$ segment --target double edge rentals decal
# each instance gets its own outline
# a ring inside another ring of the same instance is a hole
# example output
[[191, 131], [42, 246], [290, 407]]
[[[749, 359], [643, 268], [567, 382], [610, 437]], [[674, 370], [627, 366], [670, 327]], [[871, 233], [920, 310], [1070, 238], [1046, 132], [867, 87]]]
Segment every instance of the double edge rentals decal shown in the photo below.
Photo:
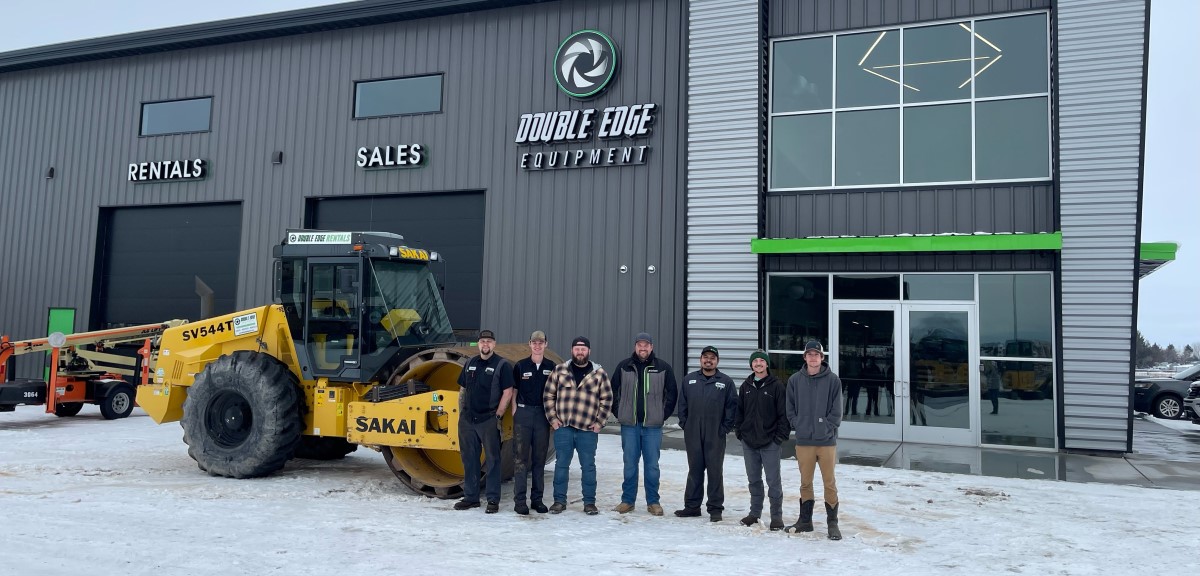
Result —
[[[648, 137], [651, 133], [659, 106], [651, 102], [627, 106], [612, 106], [601, 109], [592, 108], [521, 114], [514, 142], [520, 145], [555, 144], [590, 141], [593, 137], [603, 140]], [[536, 152], [521, 152], [519, 166], [526, 170], [539, 170], [584, 167], [601, 167], [645, 163], [649, 145], [625, 145]]]

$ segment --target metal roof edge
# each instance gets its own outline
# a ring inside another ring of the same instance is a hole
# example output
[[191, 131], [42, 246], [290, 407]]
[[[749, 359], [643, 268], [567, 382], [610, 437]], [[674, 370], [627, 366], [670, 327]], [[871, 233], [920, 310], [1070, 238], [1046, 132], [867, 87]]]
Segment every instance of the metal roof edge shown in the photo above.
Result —
[[0, 53], [0, 73], [89, 61], [253, 40], [369, 25], [538, 2], [544, 0], [361, 0], [323, 6], [94, 38]]

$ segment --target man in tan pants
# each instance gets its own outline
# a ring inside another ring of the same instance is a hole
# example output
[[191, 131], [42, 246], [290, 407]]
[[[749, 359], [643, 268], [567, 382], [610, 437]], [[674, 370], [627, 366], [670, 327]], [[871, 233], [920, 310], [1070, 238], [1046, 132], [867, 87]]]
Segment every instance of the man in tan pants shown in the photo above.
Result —
[[839, 541], [842, 537], [838, 524], [839, 503], [834, 472], [837, 460], [836, 443], [838, 430], [842, 417], [841, 379], [827, 366], [824, 349], [817, 340], [806, 343], [804, 356], [806, 367], [789, 377], [786, 389], [786, 416], [795, 433], [796, 455], [801, 475], [801, 510], [797, 522], [788, 528], [787, 532], [810, 532], [814, 530], [812, 519], [815, 501], [813, 482], [815, 470], [819, 464], [824, 488], [823, 494], [827, 513], [828, 538]]

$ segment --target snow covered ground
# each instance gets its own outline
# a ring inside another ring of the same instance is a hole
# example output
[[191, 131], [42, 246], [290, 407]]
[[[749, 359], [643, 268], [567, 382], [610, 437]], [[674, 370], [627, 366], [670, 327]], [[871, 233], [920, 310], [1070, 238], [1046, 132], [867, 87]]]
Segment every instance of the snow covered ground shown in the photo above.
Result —
[[[200, 472], [187, 454], [178, 424], [156, 425], [139, 409], [126, 420], [104, 421], [93, 406], [72, 420], [47, 416], [33, 406], [0, 415], [0, 574], [26, 576], [72, 574], [104, 575], [359, 574], [563, 574], [857, 574], [1129, 574], [1146, 572], [1196, 573], [1195, 541], [1200, 525], [1194, 513], [1197, 493], [1135, 487], [956, 475], [839, 465], [843, 542], [824, 538], [824, 513], [817, 514], [817, 533], [794, 537], [737, 524], [749, 505], [742, 460], [730, 455], [725, 464], [726, 503], [725, 522], [674, 518], [669, 513], [680, 506], [686, 467], [683, 452], [663, 451], [662, 494], [667, 517], [649, 517], [642, 501], [629, 516], [608, 511], [618, 502], [621, 472], [619, 438], [603, 434], [598, 455], [600, 516], [588, 517], [581, 512], [577, 464], [572, 472], [571, 503], [565, 514], [521, 517], [511, 512], [511, 482], [499, 514], [452, 511], [450, 502], [418, 497], [396, 481], [378, 454], [364, 449], [339, 462], [294, 461], [271, 478], [252, 480], [215, 479]], [[786, 521], [793, 522], [798, 511], [798, 473], [792, 460], [784, 463]]]

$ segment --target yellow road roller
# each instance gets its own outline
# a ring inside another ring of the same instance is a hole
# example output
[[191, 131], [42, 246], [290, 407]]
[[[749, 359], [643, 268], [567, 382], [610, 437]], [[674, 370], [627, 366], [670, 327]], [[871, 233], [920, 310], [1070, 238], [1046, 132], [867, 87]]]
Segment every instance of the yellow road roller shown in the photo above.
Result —
[[[459, 452], [458, 420], [465, 401], [457, 382], [460, 371], [477, 349], [456, 339], [443, 304], [441, 287], [430, 265], [441, 258], [435, 253], [405, 245], [403, 237], [391, 233], [288, 230], [285, 239], [273, 248], [275, 304], [190, 323], [163, 332], [153, 382], [139, 387], [136, 400], [157, 423], [181, 421], [189, 454], [208, 474], [237, 478], [261, 477], [278, 471], [292, 458], [330, 460], [343, 458], [361, 445], [377, 450], [399, 480], [417, 492], [437, 498], [460, 498], [464, 473]], [[512, 477], [512, 415], [507, 413], [502, 422], [502, 467], [505, 479]], [[528, 354], [523, 344], [500, 344], [495, 352], [514, 362]], [[547, 358], [560, 363], [561, 357], [547, 351]]]

